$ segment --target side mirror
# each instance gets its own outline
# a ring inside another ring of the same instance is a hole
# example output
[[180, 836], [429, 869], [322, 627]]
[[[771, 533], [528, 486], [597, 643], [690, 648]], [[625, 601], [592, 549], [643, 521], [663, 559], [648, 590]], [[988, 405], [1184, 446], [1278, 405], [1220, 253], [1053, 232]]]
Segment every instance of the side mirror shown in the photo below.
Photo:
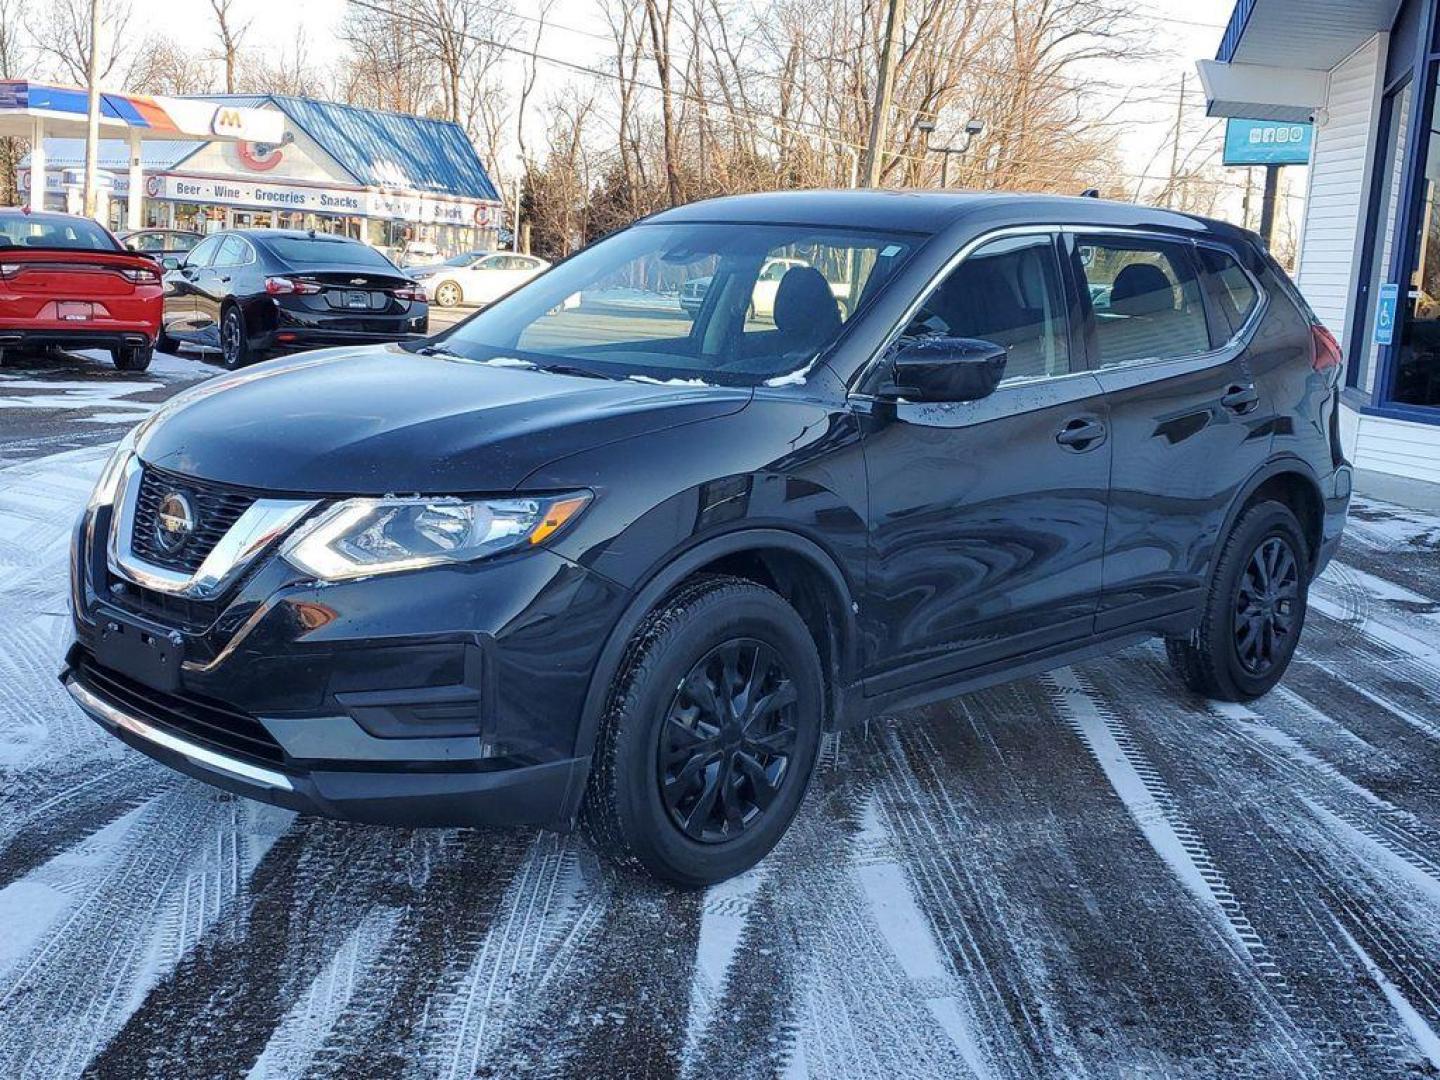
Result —
[[179, 257], [174, 255], [166, 255], [161, 258], [161, 265], [164, 270], [169, 271], [177, 270], [181, 265], [181, 261]]
[[992, 394], [1003, 377], [1008, 357], [1007, 349], [995, 343], [977, 339], [940, 336], [932, 336], [912, 340], [900, 347], [893, 357], [893, 385], [887, 389], [890, 394], [917, 402], [964, 402], [982, 399]]

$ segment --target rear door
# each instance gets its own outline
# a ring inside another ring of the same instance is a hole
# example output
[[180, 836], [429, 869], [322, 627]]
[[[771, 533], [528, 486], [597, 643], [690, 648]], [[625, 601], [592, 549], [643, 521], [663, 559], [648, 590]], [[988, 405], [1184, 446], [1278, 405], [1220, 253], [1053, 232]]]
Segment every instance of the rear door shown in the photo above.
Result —
[[879, 400], [855, 403], [862, 416], [871, 518], [869, 581], [861, 615], [871, 652], [867, 659], [867, 693], [883, 695], [1084, 638], [1091, 632], [1100, 596], [1111, 450], [1105, 399], [1097, 379], [1084, 368], [1083, 346], [1069, 315], [1079, 305], [1073, 282], [1062, 274], [1055, 234], [1041, 230], [992, 239], [975, 250], [931, 292], [903, 334], [914, 337], [936, 334], [987, 339], [1008, 349], [1006, 376], [995, 393], [981, 401], [942, 405]]
[[1111, 498], [1098, 629], [1107, 630], [1187, 608], [1198, 600], [1229, 509], [1240, 487], [1269, 456], [1273, 418], [1248, 367], [1243, 346], [1244, 332], [1235, 333], [1210, 306], [1195, 246], [1188, 238], [1168, 234], [1095, 230], [1073, 234], [1073, 265], [1088, 287], [1080, 292], [1090, 309], [1086, 337], [1092, 367], [1105, 392], [1114, 442]]

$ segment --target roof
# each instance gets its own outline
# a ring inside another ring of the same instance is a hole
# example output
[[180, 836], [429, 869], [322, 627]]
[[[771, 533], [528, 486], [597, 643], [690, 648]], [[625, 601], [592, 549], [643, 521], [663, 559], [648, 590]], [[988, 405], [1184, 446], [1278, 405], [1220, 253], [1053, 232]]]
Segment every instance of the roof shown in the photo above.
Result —
[[1284, 68], [1328, 71], [1376, 33], [1390, 29], [1401, 0], [1236, 0], [1215, 58], [1223, 63], [1242, 63]]
[[[150, 172], [170, 169], [184, 157], [195, 152], [198, 144], [193, 141], [146, 140], [140, 143], [142, 168]], [[85, 140], [81, 138], [59, 138], [47, 136], [44, 142], [47, 168], [83, 167], [85, 163]], [[125, 141], [117, 139], [102, 139], [99, 143], [100, 156], [99, 168], [124, 171], [129, 166], [129, 148]], [[29, 153], [22, 158], [21, 167], [29, 167]]]
[[500, 196], [464, 130], [452, 122], [287, 95], [203, 95], [204, 100], [246, 107], [274, 106], [285, 114], [363, 186], [464, 196], [500, 202]]
[[840, 189], [775, 192], [723, 197], [688, 204], [644, 219], [646, 223], [691, 222], [740, 222], [865, 228], [922, 233], [936, 233], [967, 218], [989, 225], [1020, 224], [1089, 224], [1119, 227], [1163, 227], [1197, 233], [1229, 226], [1184, 214], [1112, 200], [1009, 192], [962, 192], [923, 190]]

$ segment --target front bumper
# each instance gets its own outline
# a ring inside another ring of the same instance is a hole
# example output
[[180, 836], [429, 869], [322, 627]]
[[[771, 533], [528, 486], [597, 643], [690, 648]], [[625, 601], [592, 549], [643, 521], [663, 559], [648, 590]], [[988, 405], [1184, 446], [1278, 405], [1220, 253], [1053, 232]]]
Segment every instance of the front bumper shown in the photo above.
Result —
[[[77, 525], [72, 564], [72, 601], [76, 638], [61, 678], [84, 711], [126, 743], [192, 776], [264, 801], [340, 818], [404, 825], [535, 824], [564, 828], [573, 823], [583, 792], [589, 749], [578, 746], [580, 715], [600, 648], [628, 600], [624, 589], [544, 549], [475, 563], [316, 586], [271, 551], [218, 599], [202, 602], [161, 595], [116, 577], [104, 551], [111, 511], [103, 507]], [[153, 636], [174, 650], [173, 676], [163, 685], [151, 666], [127, 665], [104, 636], [123, 627]]]
[[[301, 812], [375, 824], [411, 826], [513, 825], [536, 824], [568, 828], [578, 811], [589, 763], [588, 758], [573, 758], [533, 765], [464, 770], [401, 768], [366, 768], [353, 761], [311, 764], [263, 764], [246, 754], [225, 750], [176, 726], [176, 714], [161, 703], [137, 701], [98, 678], [82, 664], [61, 673], [65, 686], [81, 709], [101, 726], [133, 748], [174, 769], [228, 791]], [[385, 753], [404, 753], [400, 747], [381, 748]]]

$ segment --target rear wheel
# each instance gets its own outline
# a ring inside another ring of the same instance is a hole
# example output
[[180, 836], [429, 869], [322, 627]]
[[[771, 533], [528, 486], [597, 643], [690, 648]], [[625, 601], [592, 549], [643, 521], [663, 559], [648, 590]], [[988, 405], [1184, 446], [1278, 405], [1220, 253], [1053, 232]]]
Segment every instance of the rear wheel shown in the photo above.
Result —
[[457, 283], [450, 281], [446, 281], [439, 284], [436, 288], [434, 298], [437, 305], [443, 308], [449, 308], [459, 305], [463, 298], [462, 291]]
[[179, 346], [179, 342], [174, 338], [168, 335], [162, 325], [157, 335], [155, 345], [156, 350], [165, 353], [173, 354], [177, 353]]
[[244, 322], [243, 316], [238, 306], [231, 305], [227, 307], [222, 315], [220, 334], [222, 363], [228, 369], [233, 370], [246, 365], [256, 358], [251, 348]]
[[688, 887], [706, 886], [749, 869], [774, 847], [797, 812], [814, 767], [821, 731], [823, 680], [814, 642], [799, 615], [776, 593], [743, 579], [713, 576], [683, 587], [637, 629], [612, 690], [598, 737], [581, 822], [596, 850], [622, 864], [639, 866], [658, 878]]
[[154, 350], [152, 346], [142, 346], [140, 347], [123, 347], [110, 350], [114, 366], [118, 370], [126, 372], [143, 372], [148, 368], [152, 359]]
[[1166, 640], [1167, 657], [1190, 689], [1207, 697], [1229, 701], [1249, 701], [1271, 690], [1282, 678], [1296, 650], [1306, 614], [1309, 579], [1309, 551], [1300, 524], [1287, 506], [1267, 500], [1245, 510], [1225, 543], [1214, 570], [1200, 625], [1189, 637]]

